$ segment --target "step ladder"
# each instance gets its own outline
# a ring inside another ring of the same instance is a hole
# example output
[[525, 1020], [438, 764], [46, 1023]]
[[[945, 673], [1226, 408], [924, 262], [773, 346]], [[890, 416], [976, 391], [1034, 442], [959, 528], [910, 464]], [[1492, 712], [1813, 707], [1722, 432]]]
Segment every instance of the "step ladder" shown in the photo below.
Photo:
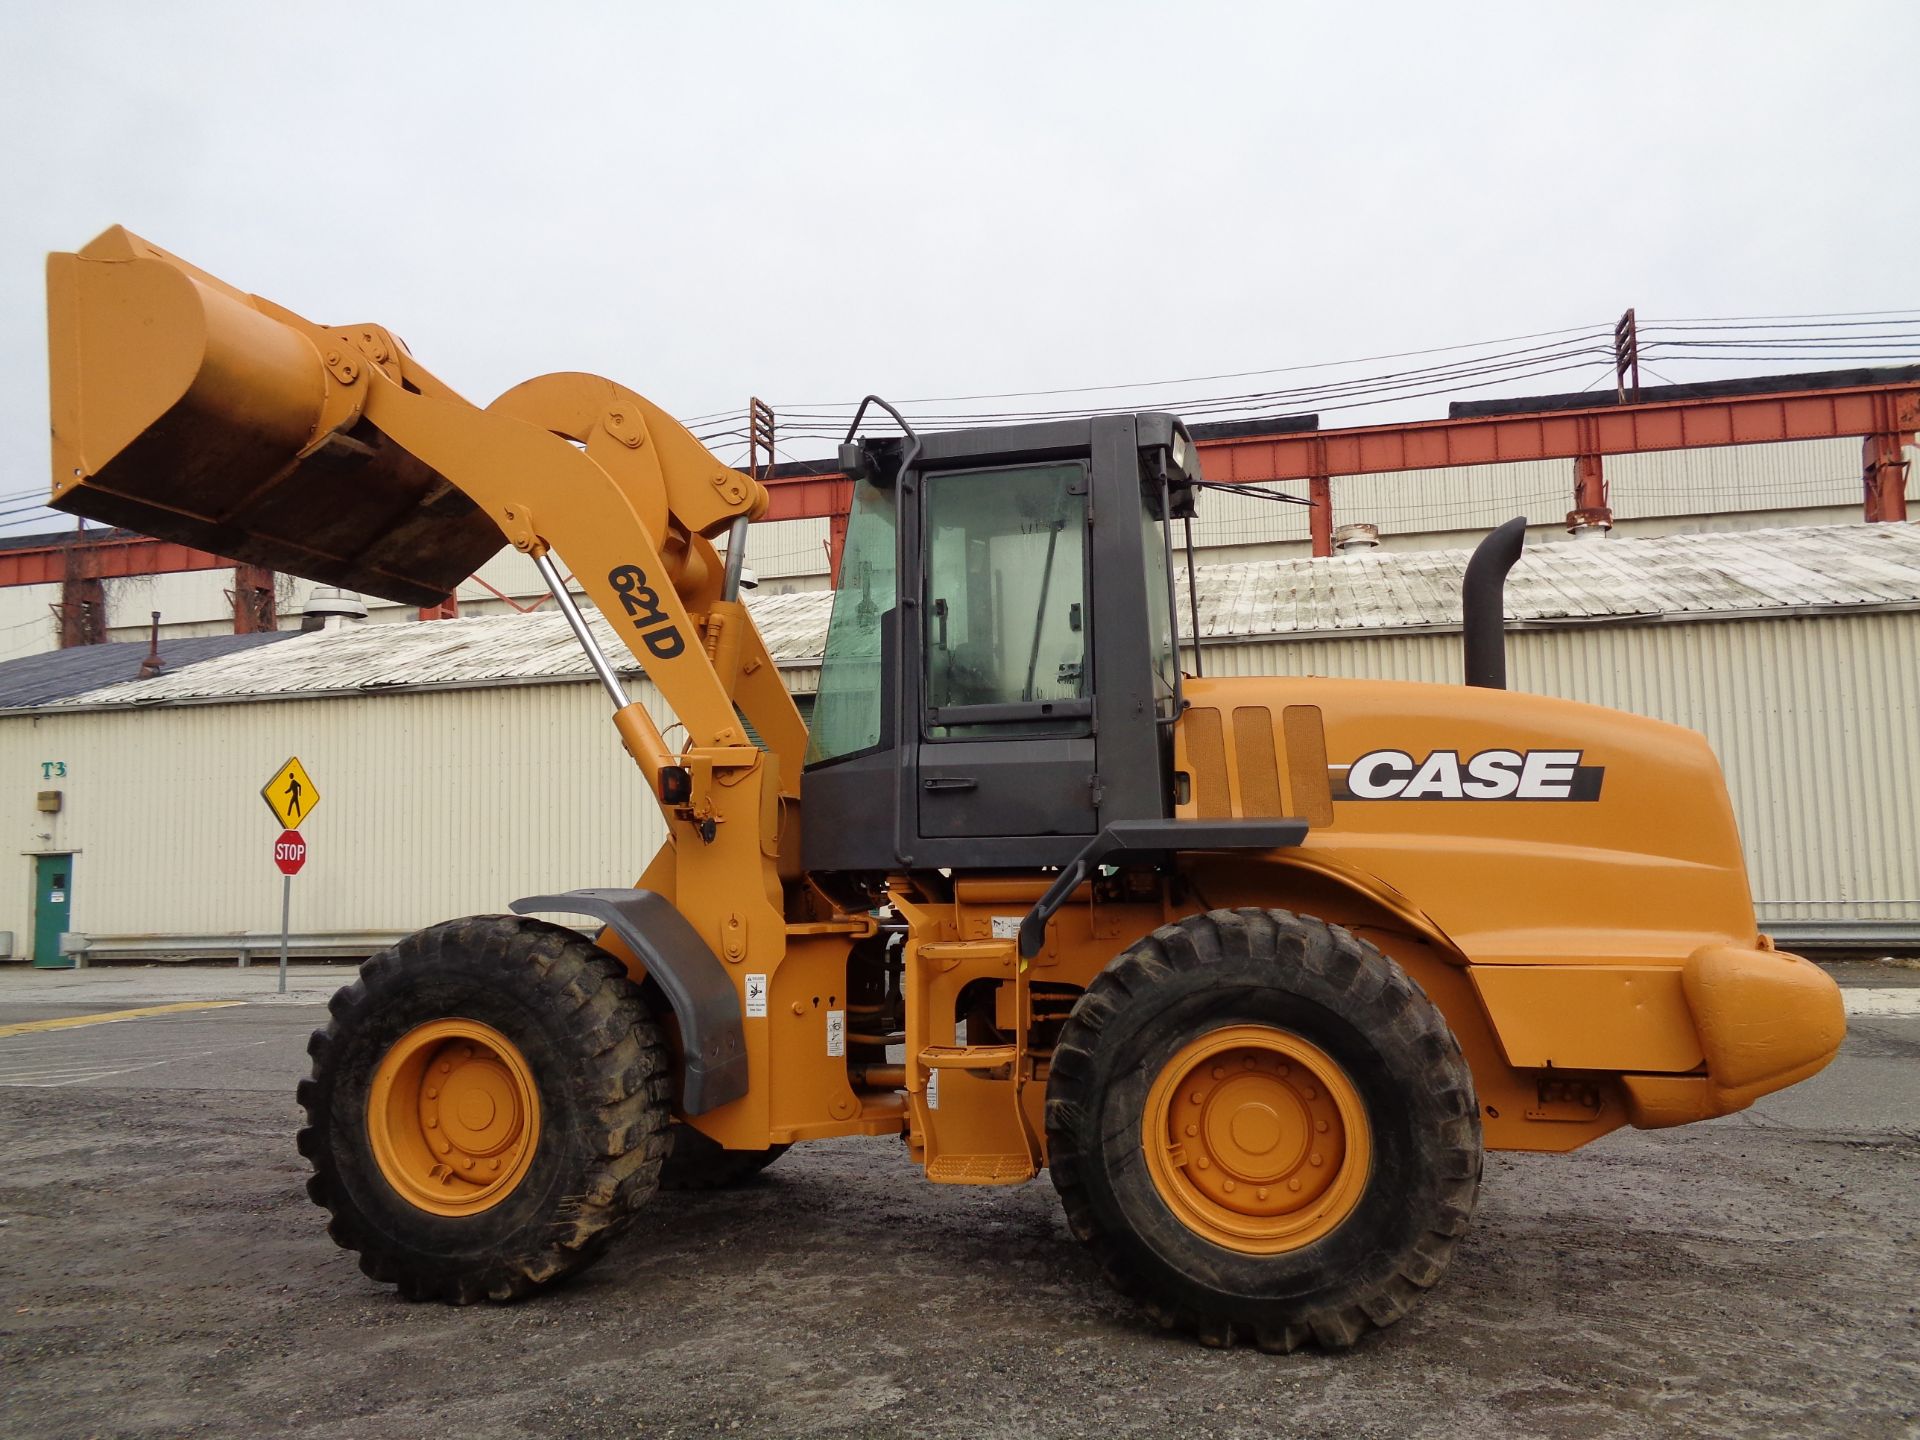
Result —
[[[1016, 1184], [1032, 1179], [1039, 1171], [1043, 1148], [1025, 1109], [1025, 1091], [1033, 1076], [1026, 1044], [1032, 1013], [1027, 978], [1012, 939], [926, 942], [918, 946], [907, 996], [907, 1031], [914, 1062], [909, 1075], [909, 1091], [926, 1173], [931, 1182], [953, 1184]], [[965, 985], [977, 979], [993, 979], [1014, 987], [1013, 1043], [983, 1044], [927, 1043], [931, 1033], [952, 1033], [955, 1002]]]

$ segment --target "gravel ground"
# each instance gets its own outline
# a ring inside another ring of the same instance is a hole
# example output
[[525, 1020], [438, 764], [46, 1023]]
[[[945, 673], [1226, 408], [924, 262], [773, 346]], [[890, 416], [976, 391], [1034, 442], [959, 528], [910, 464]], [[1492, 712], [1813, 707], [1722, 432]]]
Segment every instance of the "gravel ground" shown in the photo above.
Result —
[[[1492, 1156], [1477, 1220], [1445, 1282], [1410, 1319], [1342, 1356], [1214, 1352], [1160, 1333], [1109, 1290], [1068, 1235], [1046, 1180], [1015, 1190], [927, 1187], [894, 1140], [803, 1146], [742, 1192], [662, 1197], [602, 1263], [569, 1285], [514, 1308], [410, 1306], [363, 1278], [304, 1197], [290, 1082], [313, 1010], [246, 1008], [64, 1033], [71, 1037], [178, 1024], [184, 1048], [217, 1033], [238, 1046], [169, 1082], [166, 1069], [59, 1089], [0, 1089], [0, 1434], [33, 1437], [229, 1435], [309, 1437], [520, 1436], [1283, 1436], [1915, 1436], [1920, 1418], [1920, 1021], [1857, 1021], [1842, 1060], [1789, 1106], [1677, 1132], [1617, 1134], [1572, 1157]], [[1858, 1092], [1893, 1123], [1820, 1118]], [[235, 1054], [256, 1068], [257, 1089], [192, 1079], [233, 1069]]]

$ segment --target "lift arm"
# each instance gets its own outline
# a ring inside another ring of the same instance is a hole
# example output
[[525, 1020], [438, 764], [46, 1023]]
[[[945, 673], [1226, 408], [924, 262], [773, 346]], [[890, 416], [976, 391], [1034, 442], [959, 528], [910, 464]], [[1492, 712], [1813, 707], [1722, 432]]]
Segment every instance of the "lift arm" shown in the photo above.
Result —
[[745, 607], [730, 594], [711, 540], [767, 510], [764, 488], [718, 461], [683, 426], [634, 392], [601, 377], [567, 372], [527, 381], [480, 410], [432, 375], [386, 330], [370, 324], [327, 328], [231, 287], [117, 226], [78, 252], [48, 257], [54, 506], [184, 544], [412, 604], [434, 604], [506, 542], [538, 561], [557, 551], [688, 731], [688, 745], [670, 753], [651, 717], [604, 674], [616, 696], [616, 727], [658, 798], [662, 766], [680, 758], [703, 790], [710, 776], [761, 763], [734, 708], [750, 720], [774, 758], [778, 794], [796, 800], [806, 730]]

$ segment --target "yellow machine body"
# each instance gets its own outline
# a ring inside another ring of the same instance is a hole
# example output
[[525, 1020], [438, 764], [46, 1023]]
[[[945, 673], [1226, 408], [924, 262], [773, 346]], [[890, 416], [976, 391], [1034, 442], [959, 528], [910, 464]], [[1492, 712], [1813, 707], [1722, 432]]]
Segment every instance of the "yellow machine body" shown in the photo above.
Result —
[[[689, 792], [662, 804], [669, 839], [639, 884], [670, 899], [721, 961], [743, 1004], [763, 979], [765, 1022], [746, 1025], [747, 1094], [685, 1121], [737, 1150], [834, 1135], [904, 1133], [934, 1180], [981, 1184], [1026, 1180], [1046, 1163], [1042, 1112], [1048, 1056], [1026, 1038], [1134, 941], [1185, 915], [1243, 905], [1294, 910], [1346, 927], [1394, 959], [1444, 1013], [1470, 1063], [1489, 1147], [1567, 1151], [1624, 1123], [1658, 1127], [1725, 1114], [1823, 1067], [1845, 1034], [1839, 992], [1817, 966], [1775, 950], [1757, 930], [1731, 807], [1718, 767], [1701, 736], [1652, 720], [1538, 696], [1446, 686], [1307, 678], [1189, 679], [1173, 737], [1179, 818], [1297, 816], [1310, 824], [1306, 843], [1289, 850], [1187, 853], [1162, 872], [1095, 878], [1054, 916], [1031, 963], [1018, 958], [1013, 928], [1055, 877], [1039, 870], [892, 877], [889, 898], [904, 923], [905, 1061], [850, 1061], [864, 1016], [847, 991], [852, 947], [880, 943], [875, 919], [802, 872], [797, 837], [806, 730], [745, 607], [723, 595], [715, 537], [767, 508], [762, 486], [718, 462], [679, 423], [613, 381], [571, 373], [529, 380], [482, 410], [437, 381], [381, 326], [316, 326], [117, 229], [49, 264], [55, 505], [232, 557], [413, 603], [435, 602], [502, 545], [561, 556], [686, 727], [671, 749], [640, 705], [617, 708], [614, 724], [657, 800], [664, 770], [685, 771]], [[960, 1043], [955, 1008], [974, 982], [990, 981], [1001, 1048]], [[610, 932], [601, 941], [640, 976], [641, 962]]]
[[[1419, 946], [1421, 978], [1464, 1038], [1482, 1094], [1489, 1145], [1562, 1150], [1623, 1121], [1657, 1126], [1727, 1113], [1824, 1067], [1845, 1035], [1838, 988], [1813, 964], [1774, 949], [1758, 933], [1733, 811], [1717, 761], [1698, 733], [1644, 717], [1547, 697], [1460, 686], [1306, 678], [1193, 681], [1177, 735], [1177, 767], [1190, 778], [1192, 815], [1286, 813], [1315, 819], [1305, 845], [1258, 864], [1214, 867], [1237, 904], [1277, 868], [1303, 908], [1363, 928], [1388, 952]], [[1355, 761], [1376, 759], [1364, 796]]]

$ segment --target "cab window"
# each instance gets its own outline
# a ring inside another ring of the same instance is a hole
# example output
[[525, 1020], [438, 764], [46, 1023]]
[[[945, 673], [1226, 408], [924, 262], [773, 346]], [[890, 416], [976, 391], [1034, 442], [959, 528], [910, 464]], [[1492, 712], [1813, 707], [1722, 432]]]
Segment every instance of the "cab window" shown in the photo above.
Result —
[[925, 490], [926, 577], [925, 638], [929, 739], [991, 733], [1086, 733], [1091, 712], [1088, 633], [1086, 471], [1081, 464], [1053, 464], [929, 476]]

